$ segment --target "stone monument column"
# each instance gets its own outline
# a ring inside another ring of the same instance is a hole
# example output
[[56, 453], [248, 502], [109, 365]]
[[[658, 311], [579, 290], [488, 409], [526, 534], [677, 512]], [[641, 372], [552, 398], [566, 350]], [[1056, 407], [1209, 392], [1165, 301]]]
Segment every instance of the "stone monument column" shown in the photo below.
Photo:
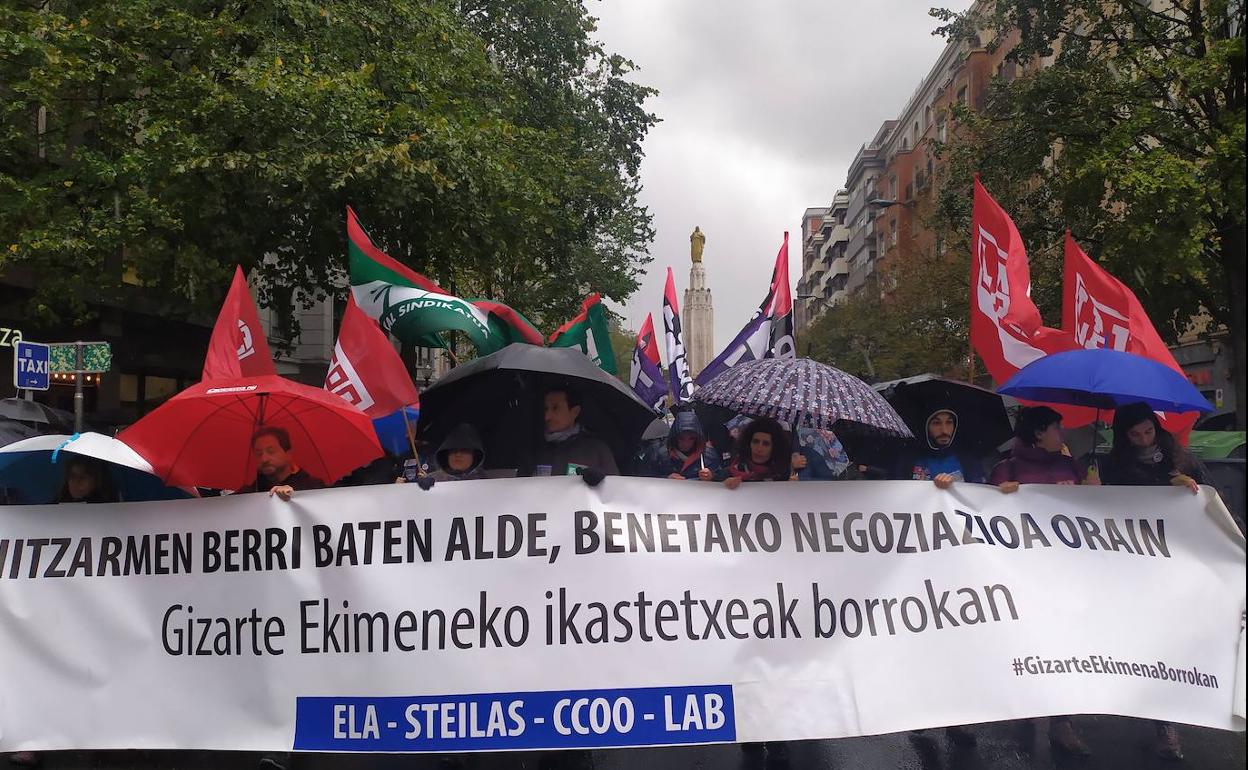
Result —
[[685, 292], [681, 315], [687, 359], [691, 376], [695, 378], [712, 359], [715, 354], [713, 334], [713, 302], [710, 289], [706, 286], [706, 276], [703, 264], [703, 251], [706, 239], [700, 228], [696, 227], [690, 237], [691, 247], [691, 265], [688, 288]]

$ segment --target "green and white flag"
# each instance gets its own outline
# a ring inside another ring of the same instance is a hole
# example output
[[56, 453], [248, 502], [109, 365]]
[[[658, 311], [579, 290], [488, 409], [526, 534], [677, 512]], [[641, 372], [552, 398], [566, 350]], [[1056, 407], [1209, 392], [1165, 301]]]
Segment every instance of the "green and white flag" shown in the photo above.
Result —
[[562, 326], [550, 338], [549, 343], [550, 347], [579, 347], [592, 361], [609, 374], [617, 375], [617, 368], [614, 353], [610, 338], [606, 312], [598, 293], [594, 293], [584, 300], [580, 313]]
[[358, 306], [381, 325], [382, 330], [405, 342], [427, 346], [436, 335], [446, 331], [464, 331], [482, 356], [494, 352], [514, 342], [543, 345], [542, 336], [521, 314], [504, 304], [486, 300], [460, 298], [446, 291], [432, 281], [398, 262], [376, 248], [364, 232], [352, 210], [348, 208], [349, 271], [352, 294]]

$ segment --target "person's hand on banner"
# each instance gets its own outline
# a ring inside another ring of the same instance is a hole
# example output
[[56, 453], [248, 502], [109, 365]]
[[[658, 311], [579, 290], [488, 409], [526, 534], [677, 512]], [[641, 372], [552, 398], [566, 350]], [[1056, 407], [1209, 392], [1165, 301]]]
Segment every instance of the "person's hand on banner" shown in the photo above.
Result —
[[938, 489], [947, 490], [952, 486], [955, 480], [953, 475], [946, 473], [941, 473], [934, 477], [933, 482]]
[[672, 480], [684, 480], [684, 476], [678, 473], [672, 473], [667, 477]]
[[578, 467], [576, 473], [580, 475], [588, 486], [593, 487], [597, 487], [605, 478], [605, 474], [600, 470], [589, 467]]
[[1002, 492], [1008, 494], [1017, 492], [1019, 490], [1020, 486], [1019, 482], [1015, 481], [1006, 481], [998, 484], [998, 489]]
[[435, 483], [435, 479], [431, 475], [426, 475], [418, 478], [415, 483], [423, 490], [426, 491], [432, 489]]
[[699, 469], [698, 479], [704, 481], [712, 481], [714, 477], [713, 472], [705, 468]]
[[284, 501], [289, 501], [293, 496], [295, 490], [292, 486], [286, 485], [278, 485], [273, 487], [272, 487], [269, 493], [270, 497], [275, 495]]
[[723, 481], [725, 487], [731, 490], [734, 490], [741, 486], [742, 481], [741, 477], [735, 476], [730, 476]]
[[1171, 477], [1170, 482], [1173, 486], [1186, 487], [1194, 494], [1199, 493], [1199, 484], [1192, 477], [1179, 473]]
[[807, 466], [807, 458], [802, 454], [798, 452], [793, 452], [791, 459], [791, 466], [793, 470], [798, 471], [805, 469]]

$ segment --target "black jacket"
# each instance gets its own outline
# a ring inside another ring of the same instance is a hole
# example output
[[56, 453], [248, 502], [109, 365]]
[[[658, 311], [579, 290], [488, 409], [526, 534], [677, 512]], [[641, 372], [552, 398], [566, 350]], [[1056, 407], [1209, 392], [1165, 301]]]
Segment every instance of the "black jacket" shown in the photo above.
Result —
[[302, 468], [288, 476], [280, 482], [270, 484], [258, 474], [255, 482], [240, 489], [237, 493], [241, 494], [260, 491], [267, 492], [275, 486], [289, 486], [298, 491], [321, 489], [326, 486], [322, 481], [313, 477]]

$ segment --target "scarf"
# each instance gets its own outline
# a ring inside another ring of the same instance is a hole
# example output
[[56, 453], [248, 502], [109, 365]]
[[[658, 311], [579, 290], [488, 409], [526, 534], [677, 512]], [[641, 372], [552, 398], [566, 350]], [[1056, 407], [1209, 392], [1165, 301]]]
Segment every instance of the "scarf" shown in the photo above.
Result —
[[672, 458], [681, 462], [681, 471], [687, 470], [692, 465], [700, 460], [706, 448], [706, 442], [700, 439], [689, 453], [683, 453], [677, 448], [670, 448], [669, 453]]
[[547, 432], [544, 435], [546, 443], [563, 443], [579, 435], [581, 431], [581, 427], [579, 423], [574, 423], [571, 427], [563, 431]]
[[754, 463], [752, 460], [747, 462], [740, 462], [735, 464], [731, 470], [732, 475], [742, 478], [745, 481], [762, 481], [771, 480], [776, 473], [770, 465]]

